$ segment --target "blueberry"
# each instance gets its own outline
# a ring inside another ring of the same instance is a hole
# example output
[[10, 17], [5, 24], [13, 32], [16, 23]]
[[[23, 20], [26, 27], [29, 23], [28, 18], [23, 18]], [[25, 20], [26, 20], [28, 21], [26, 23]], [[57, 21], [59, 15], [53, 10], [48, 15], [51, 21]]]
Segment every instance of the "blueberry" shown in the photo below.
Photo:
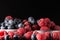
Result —
[[8, 21], [10, 20], [6, 19], [5, 18], [4, 23], [8, 23]]
[[7, 24], [13, 25], [13, 20], [4, 20], [5, 25], [9, 25]]
[[1, 26], [5, 26], [5, 23], [3, 22], [2, 21]]
[[10, 29], [15, 29], [14, 26], [9, 25], [7, 28]]
[[0, 27], [1, 29], [5, 29], [5, 27], [3, 26]]
[[18, 29], [18, 25], [16, 25], [18, 24], [14, 25], [15, 29]]
[[10, 40], [10, 36], [9, 35], [5, 35], [4, 40]]
[[34, 24], [35, 23], [35, 19], [33, 17], [29, 17], [28, 20], [30, 23]]
[[21, 21], [21, 19], [19, 19], [15, 18], [14, 20], [14, 24], [19, 24]]
[[14, 25], [16, 29], [20, 27], [17, 26], [21, 23], [21, 19], [19, 19], [15, 18], [13, 24], [14, 22]]
[[6, 29], [5, 23], [3, 22], [2, 21], [0, 28], [1, 29]]
[[9, 20], [8, 23], [9, 25], [13, 25], [13, 20]]
[[18, 35], [14, 35], [13, 38], [13, 40], [19, 40], [19, 36]]
[[9, 24], [7, 23], [5, 23], [5, 26], [9, 26]]
[[24, 35], [23, 37], [22, 35], [22, 39], [20, 40], [27, 40]]
[[24, 24], [23, 23], [19, 23], [18, 25], [19, 29], [20, 27], [24, 27]]
[[36, 36], [37, 35], [33, 34], [32, 33], [31, 40], [37, 40]]

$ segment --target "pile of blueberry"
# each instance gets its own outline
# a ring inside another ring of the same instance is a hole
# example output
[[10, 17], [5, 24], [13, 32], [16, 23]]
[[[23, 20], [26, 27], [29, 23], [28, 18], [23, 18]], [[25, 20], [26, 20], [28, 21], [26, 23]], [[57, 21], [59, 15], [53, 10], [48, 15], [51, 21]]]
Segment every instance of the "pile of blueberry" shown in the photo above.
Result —
[[1, 24], [0, 22], [0, 29], [16, 29], [24, 25], [23, 24], [23, 22], [22, 24], [21, 19], [16, 19], [18, 18], [13, 19], [13, 17], [9, 16], [7, 16]]
[[8, 32], [4, 30], [5, 31], [0, 31], [0, 40], [60, 40], [60, 33], [59, 29], [60, 31], [60, 26], [55, 24], [55, 23], [48, 18], [41, 18], [38, 20], [36, 20], [32, 17], [28, 17], [28, 19], [21, 20], [21, 19], [10, 17], [12, 16], [6, 16], [3, 22], [1, 23], [0, 24], [0, 29], [9, 29], [7, 30], [13, 29], [17, 29], [17, 30], [13, 32], [11, 31]]

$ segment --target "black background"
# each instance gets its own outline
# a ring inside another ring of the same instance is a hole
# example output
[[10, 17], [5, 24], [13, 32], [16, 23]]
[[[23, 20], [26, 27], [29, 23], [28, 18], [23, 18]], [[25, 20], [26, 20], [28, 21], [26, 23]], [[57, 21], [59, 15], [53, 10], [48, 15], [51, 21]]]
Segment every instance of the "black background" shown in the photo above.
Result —
[[[3, 20], [5, 16], [10, 15], [14, 17], [21, 18], [29, 18], [27, 17], [32, 16], [37, 19], [38, 19], [42, 17], [47, 17], [54, 21], [55, 23], [60, 25], [60, 13], [59, 15], [60, 11], [58, 10], [60, 7], [58, 6], [59, 4], [60, 3], [56, 3], [56, 0], [52, 1], [48, 1], [48, 3], [46, 0], [41, 2], [42, 1], [33, 1], [29, 0], [31, 1], [28, 1], [24, 0], [26, 1], [20, 0], [22, 1], [12, 0], [1, 0], [0, 3], [0, 21], [2, 21]], [[53, 4], [53, 2], [54, 2], [54, 3]]]

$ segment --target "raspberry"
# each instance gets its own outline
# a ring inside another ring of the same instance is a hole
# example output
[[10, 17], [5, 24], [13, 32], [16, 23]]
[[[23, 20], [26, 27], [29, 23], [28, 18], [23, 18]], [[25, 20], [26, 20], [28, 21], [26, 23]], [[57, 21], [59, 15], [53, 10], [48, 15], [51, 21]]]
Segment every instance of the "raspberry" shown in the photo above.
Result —
[[52, 36], [51, 31], [46, 31], [45, 34], [44, 38], [45, 36], [45, 40], [53, 40]]
[[24, 18], [23, 23], [27, 22], [27, 19], [25, 19]]
[[6, 16], [5, 20], [6, 19], [10, 19], [8, 20], [13, 19], [12, 16]]
[[40, 30], [46, 31], [51, 29], [45, 26], [43, 27], [40, 28]]
[[45, 36], [48, 37], [49, 37], [50, 33], [51, 32], [45, 32]]
[[51, 22], [49, 18], [45, 18], [46, 26], [51, 27]]
[[42, 18], [39, 20], [37, 21], [39, 22], [37, 22], [40, 27], [45, 26], [51, 27], [51, 23], [49, 22], [51, 22], [49, 18], [44, 18], [46, 19]]
[[53, 35], [52, 36], [54, 40], [58, 40], [59, 39], [58, 34], [58, 32], [54, 32], [52, 33]]
[[57, 25], [52, 21], [51, 20], [51, 26], [53, 27]]
[[20, 37], [21, 36], [27, 31], [23, 28], [19, 28], [17, 31], [17, 33]]
[[8, 34], [12, 40], [14, 33], [14, 32], [9, 31]]
[[59, 27], [58, 25], [53, 28], [56, 30], [60, 30], [60, 25]]
[[30, 31], [26, 33], [25, 32], [24, 36], [27, 40], [31, 39], [31, 34], [32, 36], [33, 31]]
[[26, 25], [24, 28], [26, 29], [26, 32], [31, 31], [31, 29], [30, 25]]
[[0, 31], [0, 36], [3, 36], [7, 34], [7, 32], [5, 31]]
[[32, 29], [34, 30], [37, 30], [38, 28], [38, 26], [36, 25], [32, 25]]
[[35, 31], [32, 33], [36, 35], [39, 33]]
[[4, 36], [0, 36], [0, 40], [4, 40]]
[[4, 36], [8, 34], [7, 33], [6, 31], [0, 31], [0, 39], [3, 40]]
[[37, 40], [44, 40], [44, 34], [42, 34], [38, 33], [36, 36]]
[[43, 33], [45, 34], [44, 38], [45, 36], [45, 40], [51, 40], [52, 38], [51, 34], [49, 33], [51, 32], [47, 32]]
[[58, 31], [59, 40], [60, 40], [60, 31]]
[[45, 21], [50, 23], [51, 22], [49, 18], [45, 18]]
[[57, 25], [52, 21], [51, 22], [51, 29], [55, 29], [53, 28]]
[[23, 24], [25, 25], [29, 25], [31, 24], [27, 21]]
[[39, 20], [37, 21], [39, 22], [37, 22], [40, 27], [45, 26], [46, 26], [45, 20], [42, 18]]

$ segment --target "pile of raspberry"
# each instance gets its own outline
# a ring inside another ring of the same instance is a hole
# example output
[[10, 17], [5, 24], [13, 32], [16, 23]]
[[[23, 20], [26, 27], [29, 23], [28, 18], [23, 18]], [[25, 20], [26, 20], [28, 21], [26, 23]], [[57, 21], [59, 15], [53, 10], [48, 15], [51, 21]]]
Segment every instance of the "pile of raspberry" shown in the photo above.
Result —
[[[19, 18], [14, 18], [11, 16], [6, 16], [3, 22], [0, 23], [0, 40], [60, 40], [60, 26], [55, 24], [55, 23], [48, 18], [41, 18], [38, 20], [36, 20], [32, 17], [28, 17], [28, 19], [23, 19], [23, 20]], [[8, 31], [8, 32], [3, 29], [10, 30], [14, 29], [12, 30], [16, 29], [16, 31]]]

